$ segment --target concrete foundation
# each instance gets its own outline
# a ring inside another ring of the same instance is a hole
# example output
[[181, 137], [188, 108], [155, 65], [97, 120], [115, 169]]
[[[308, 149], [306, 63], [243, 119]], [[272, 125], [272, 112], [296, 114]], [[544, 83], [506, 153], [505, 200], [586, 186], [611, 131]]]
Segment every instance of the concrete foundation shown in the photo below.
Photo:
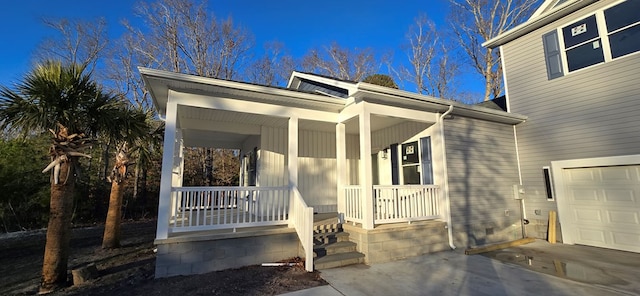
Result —
[[216, 233], [206, 232], [183, 235], [155, 241], [157, 246], [156, 267], [155, 277], [159, 278], [180, 275], [200, 274], [215, 271], [277, 261], [301, 255], [299, 241], [294, 229], [285, 227], [279, 228], [272, 227], [232, 233]]
[[350, 234], [349, 239], [357, 244], [357, 250], [365, 255], [365, 264], [382, 263], [450, 249], [448, 243], [446, 223], [441, 221], [418, 221], [420, 222], [378, 225], [372, 230], [364, 230], [360, 226], [348, 224], [343, 224], [344, 231]]

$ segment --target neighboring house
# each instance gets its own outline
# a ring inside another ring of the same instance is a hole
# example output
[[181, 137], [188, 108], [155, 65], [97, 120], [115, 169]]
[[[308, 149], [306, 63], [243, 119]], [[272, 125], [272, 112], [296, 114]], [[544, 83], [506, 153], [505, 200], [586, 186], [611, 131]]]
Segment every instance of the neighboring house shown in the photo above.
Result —
[[640, 110], [640, 0], [623, 1], [557, 0], [544, 2], [528, 21], [483, 44], [492, 48], [499, 47], [503, 64], [508, 111], [527, 115], [527, 121], [514, 127], [516, 133], [522, 189], [524, 189], [525, 215], [531, 222], [526, 229], [529, 236], [545, 238], [549, 211], [557, 209], [563, 242], [640, 252]]
[[[293, 72], [287, 88], [272, 87], [141, 68], [140, 71], [158, 112], [166, 123], [156, 242], [158, 246], [156, 277], [198, 273], [280, 260], [296, 256], [305, 257], [308, 271], [325, 258], [320, 237], [325, 228], [314, 223], [314, 213], [337, 213], [343, 225], [324, 232], [343, 230], [349, 234], [348, 240], [364, 258], [364, 263], [383, 262], [458, 247], [463, 248], [522, 238], [520, 201], [514, 198], [514, 185], [519, 184], [514, 126], [526, 120], [525, 116], [485, 107], [468, 105], [366, 83], [354, 83], [306, 73]], [[238, 149], [242, 159], [240, 187], [182, 187], [183, 147], [204, 147]]]

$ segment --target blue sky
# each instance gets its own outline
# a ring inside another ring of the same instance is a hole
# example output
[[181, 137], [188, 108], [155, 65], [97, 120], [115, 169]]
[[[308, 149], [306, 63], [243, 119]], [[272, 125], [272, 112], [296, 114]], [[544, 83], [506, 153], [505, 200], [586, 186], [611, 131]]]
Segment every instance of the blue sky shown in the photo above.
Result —
[[[209, 0], [209, 6], [218, 18], [232, 17], [235, 23], [244, 26], [255, 36], [256, 46], [261, 47], [265, 42], [277, 40], [283, 43], [294, 57], [300, 57], [311, 48], [328, 45], [334, 41], [343, 47], [354, 48], [371, 47], [379, 53], [395, 51], [395, 59], [404, 58], [398, 48], [404, 41], [405, 32], [420, 12], [424, 12], [439, 25], [445, 27], [444, 18], [447, 12], [447, 0], [398, 0], [394, 1], [380, 0], [351, 1], [347, 0], [304, 1], [296, 0]], [[81, 0], [18, 0], [16, 1], [4, 1], [0, 10], [0, 85], [9, 85], [18, 80], [30, 67], [33, 53], [39, 43], [48, 36], [53, 36], [55, 32], [45, 27], [41, 22], [41, 18], [56, 18], [93, 19], [104, 16], [108, 22], [110, 37], [115, 40], [122, 31], [120, 19], [134, 19], [133, 8], [137, 1], [129, 0], [97, 0], [93, 1]], [[481, 85], [479, 76], [471, 76], [472, 79], [467, 78], [465, 88], [477, 92]]]

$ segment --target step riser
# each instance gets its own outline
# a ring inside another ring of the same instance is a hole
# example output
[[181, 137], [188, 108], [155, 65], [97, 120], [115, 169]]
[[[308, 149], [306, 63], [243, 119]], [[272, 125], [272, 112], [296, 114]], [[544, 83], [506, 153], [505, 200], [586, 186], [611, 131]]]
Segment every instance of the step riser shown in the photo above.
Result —
[[342, 242], [349, 241], [349, 240], [348, 236], [340, 236], [334, 237], [336, 236], [333, 236], [329, 237], [314, 237], [314, 245], [330, 244], [331, 243]]
[[314, 254], [318, 257], [320, 257], [337, 254], [343, 253], [356, 252], [356, 245], [351, 245], [353, 246], [349, 246], [337, 248], [329, 248], [317, 250], [314, 250]]
[[342, 261], [329, 262], [317, 264], [315, 264], [315, 268], [318, 269], [326, 269], [339, 267], [351, 265], [355, 264], [359, 264], [364, 262], [364, 258], [352, 258], [354, 259], [340, 260]]
[[339, 227], [332, 227], [317, 229], [319, 228], [314, 228], [313, 232], [315, 233], [313, 234], [318, 234], [336, 232], [342, 232], [343, 230], [341, 226]]

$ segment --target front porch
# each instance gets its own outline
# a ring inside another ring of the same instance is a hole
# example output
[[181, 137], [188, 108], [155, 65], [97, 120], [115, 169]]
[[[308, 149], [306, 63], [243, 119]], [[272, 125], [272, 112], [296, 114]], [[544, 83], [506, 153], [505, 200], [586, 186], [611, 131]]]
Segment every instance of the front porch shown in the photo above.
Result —
[[[370, 103], [361, 96], [345, 99], [294, 91], [179, 75], [176, 80], [155, 80], [154, 75], [168, 75], [147, 69], [148, 78], [164, 93], [158, 107], [166, 119], [156, 244], [173, 246], [190, 237], [200, 241], [206, 232], [225, 232], [228, 240], [241, 239], [242, 243], [262, 243], [270, 245], [267, 233], [247, 235], [244, 229], [278, 228], [285, 232], [272, 235], [288, 237], [292, 230], [299, 246], [294, 255], [306, 258], [306, 270], [313, 271], [313, 213], [337, 212], [341, 223], [348, 223], [365, 231], [373, 231], [381, 225], [412, 225], [421, 221], [448, 221], [448, 209], [442, 124], [442, 118], [438, 108], [410, 109], [388, 96], [374, 97]], [[242, 162], [239, 174], [239, 186], [219, 187], [184, 186], [185, 150], [189, 147], [234, 149]], [[234, 263], [257, 264], [266, 257], [254, 254]], [[185, 88], [182, 82], [194, 88]]]

